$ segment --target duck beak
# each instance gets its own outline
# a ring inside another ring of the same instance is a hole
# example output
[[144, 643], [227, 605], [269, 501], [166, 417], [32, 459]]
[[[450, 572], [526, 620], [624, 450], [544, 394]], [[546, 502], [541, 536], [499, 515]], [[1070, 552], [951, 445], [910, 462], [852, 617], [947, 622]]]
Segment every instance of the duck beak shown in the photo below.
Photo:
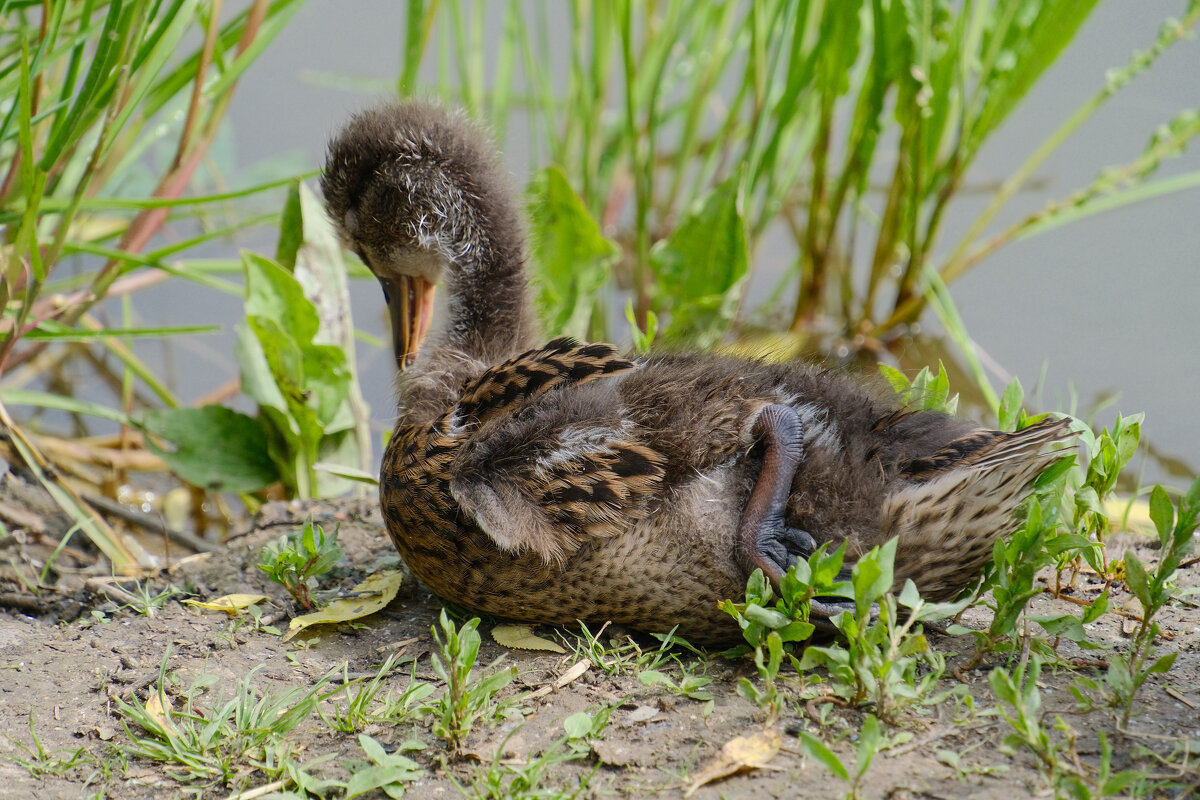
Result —
[[402, 276], [396, 281], [381, 281], [388, 306], [393, 338], [394, 351], [397, 368], [402, 371], [415, 359], [425, 339], [432, 321], [436, 286], [417, 276]]

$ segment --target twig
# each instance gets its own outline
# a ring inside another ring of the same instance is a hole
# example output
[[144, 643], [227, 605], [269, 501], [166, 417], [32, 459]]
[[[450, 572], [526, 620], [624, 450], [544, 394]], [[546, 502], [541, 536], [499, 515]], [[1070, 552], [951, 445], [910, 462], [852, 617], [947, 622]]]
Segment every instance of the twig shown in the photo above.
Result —
[[89, 578], [85, 583], [85, 588], [95, 593], [103, 595], [113, 601], [123, 605], [135, 605], [139, 602], [137, 598], [112, 582], [109, 578]]
[[282, 780], [278, 780], [246, 791], [229, 795], [226, 800], [253, 800], [282, 788], [286, 782]]
[[1169, 686], [1164, 687], [1164, 689], [1167, 694], [1192, 709], [1197, 709], [1199, 706], [1188, 699], [1183, 695]]
[[146, 514], [130, 509], [122, 504], [99, 495], [83, 494], [84, 499], [91, 505], [106, 513], [138, 526], [148, 531], [162, 535], [197, 552], [213, 552], [216, 548], [212, 543], [186, 532], [176, 530], [167, 526], [159, 520]]

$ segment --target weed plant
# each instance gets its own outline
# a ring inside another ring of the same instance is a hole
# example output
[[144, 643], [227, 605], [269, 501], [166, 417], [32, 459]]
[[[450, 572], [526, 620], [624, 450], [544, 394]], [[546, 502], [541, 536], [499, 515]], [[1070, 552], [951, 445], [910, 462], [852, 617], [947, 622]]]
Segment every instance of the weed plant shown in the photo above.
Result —
[[476, 617], [456, 628], [443, 609], [437, 625], [430, 628], [438, 647], [431, 655], [433, 670], [446, 685], [442, 695], [426, 707], [433, 715], [432, 733], [450, 743], [455, 752], [460, 751], [467, 736], [477, 722], [493, 721], [504, 714], [507, 704], [495, 701], [495, 694], [510, 683], [516, 676], [516, 667], [498, 668], [499, 659], [488, 667], [489, 674], [480, 678], [474, 672], [481, 640], [477, 630], [480, 620]]
[[314, 524], [310, 515], [301, 529], [269, 542], [264, 546], [257, 566], [273, 581], [282, 585], [305, 610], [311, 611], [317, 607], [310, 594], [316, 586], [317, 577], [330, 571], [343, 557], [343, 551], [337, 544], [338, 528], [334, 530], [327, 538], [321, 526]]

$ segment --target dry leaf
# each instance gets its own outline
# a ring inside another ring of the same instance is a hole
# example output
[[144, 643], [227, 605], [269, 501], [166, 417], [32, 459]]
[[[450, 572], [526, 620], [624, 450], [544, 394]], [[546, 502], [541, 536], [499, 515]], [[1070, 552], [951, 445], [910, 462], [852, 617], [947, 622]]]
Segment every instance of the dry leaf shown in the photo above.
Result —
[[764, 767], [780, 750], [782, 742], [778, 730], [772, 728], [744, 737], [736, 737], [725, 744], [718, 756], [697, 774], [683, 797], [688, 797], [705, 784], [740, 772]]
[[283, 641], [289, 640], [302, 630], [315, 624], [339, 623], [367, 616], [383, 609], [395, 598], [402, 581], [403, 573], [399, 569], [375, 573], [352, 589], [349, 597], [335, 600], [318, 611], [292, 619], [288, 631], [283, 637]]
[[527, 699], [537, 699], [547, 695], [555, 689], [561, 689], [576, 680], [589, 670], [591, 666], [591, 662], [586, 659], [582, 659], [565, 672], [553, 685], [545, 685], [531, 693]]
[[183, 603], [208, 610], [221, 611], [232, 617], [254, 604], [265, 602], [269, 597], [259, 594], [246, 594], [229, 594], [210, 601], [184, 600]]
[[550, 652], [562, 654], [566, 651], [554, 642], [534, 634], [531, 627], [527, 625], [509, 624], [498, 624], [493, 627], [491, 634], [496, 643], [506, 648]]
[[147, 713], [171, 736], [178, 736], [179, 734], [171, 719], [173, 709], [170, 699], [161, 691], [157, 691], [151, 694], [144, 707]]

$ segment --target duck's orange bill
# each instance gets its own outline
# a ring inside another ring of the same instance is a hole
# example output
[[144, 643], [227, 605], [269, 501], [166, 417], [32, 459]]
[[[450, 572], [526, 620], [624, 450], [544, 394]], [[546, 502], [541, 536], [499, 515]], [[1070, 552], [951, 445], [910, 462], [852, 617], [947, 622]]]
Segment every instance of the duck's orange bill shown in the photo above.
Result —
[[393, 342], [397, 368], [402, 371], [415, 359], [427, 335], [432, 321], [436, 286], [417, 276], [402, 276], [399, 281], [399, 291], [390, 300], [389, 307], [393, 336]]

